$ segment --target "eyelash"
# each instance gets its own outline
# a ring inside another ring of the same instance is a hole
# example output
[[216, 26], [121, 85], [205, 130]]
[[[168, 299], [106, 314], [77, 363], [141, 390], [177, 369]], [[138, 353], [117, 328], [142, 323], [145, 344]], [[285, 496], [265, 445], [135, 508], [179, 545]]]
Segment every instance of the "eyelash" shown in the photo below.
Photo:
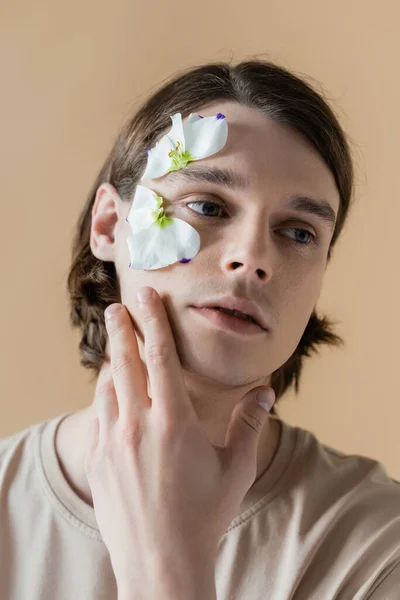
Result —
[[[293, 228], [285, 228], [290, 230], [306, 232], [311, 237], [311, 241], [307, 243], [302, 243], [295, 240], [290, 240], [294, 243], [303, 246], [307, 246], [313, 244], [317, 244], [317, 237], [308, 230], [303, 228], [291, 227]], [[196, 201], [186, 204], [189, 208], [189, 204], [212, 204], [224, 209], [222, 205], [216, 202], [210, 201]], [[212, 218], [219, 218], [215, 215], [202, 215], [194, 211], [199, 217]]]

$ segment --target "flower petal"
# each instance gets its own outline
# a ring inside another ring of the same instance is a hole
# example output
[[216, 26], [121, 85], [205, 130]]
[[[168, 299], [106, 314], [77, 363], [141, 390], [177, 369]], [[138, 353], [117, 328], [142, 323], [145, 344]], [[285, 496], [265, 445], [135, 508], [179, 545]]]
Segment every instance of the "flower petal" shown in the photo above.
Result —
[[157, 200], [155, 192], [149, 188], [145, 186], [138, 184], [136, 187], [135, 194], [132, 202], [131, 211], [141, 208], [147, 208], [153, 210], [157, 209]]
[[146, 169], [141, 179], [153, 179], [158, 178], [166, 174], [170, 169], [173, 164], [172, 160], [169, 156], [169, 152], [176, 149], [179, 141], [179, 149], [184, 152], [185, 148], [185, 143], [181, 112], [170, 117], [172, 121], [171, 129], [161, 139], [148, 153], [148, 159]]
[[162, 268], [175, 263], [183, 259], [191, 259], [196, 256], [200, 248], [200, 237], [197, 231], [185, 221], [173, 218], [171, 225], [161, 228], [155, 223], [147, 229], [143, 230], [136, 234], [131, 236], [127, 239], [131, 259], [131, 263], [130, 267], [137, 270], [153, 270]]
[[169, 156], [169, 152], [175, 149], [175, 145], [172, 139], [168, 135], [164, 135], [148, 153], [147, 165], [142, 177], [142, 179], [154, 179], [160, 177], [166, 173], [172, 164], [171, 158]]
[[185, 152], [185, 146], [184, 129], [182, 121], [182, 117], [181, 113], [176, 113], [175, 115], [171, 116], [172, 124], [171, 130], [167, 134], [173, 143], [175, 148], [178, 142], [180, 143], [180, 150]]
[[146, 229], [154, 223], [154, 217], [152, 213], [157, 207], [157, 200], [154, 192], [145, 186], [137, 185], [135, 193], [127, 219], [131, 227], [134, 234], [143, 229]]
[[146, 208], [142, 208], [134, 211], [130, 213], [129, 218], [129, 223], [132, 229], [132, 233], [135, 234], [142, 230], [147, 228], [154, 224], [155, 219], [152, 213], [153, 212]]
[[197, 121], [203, 118], [202, 116], [197, 113], [191, 113], [188, 117], [186, 123], [196, 122]]
[[185, 138], [186, 148], [194, 158], [195, 161], [212, 155], [221, 150], [224, 146], [227, 140], [228, 130], [227, 120], [219, 114], [216, 116], [206, 117], [191, 121], [187, 121], [183, 123], [184, 134]]

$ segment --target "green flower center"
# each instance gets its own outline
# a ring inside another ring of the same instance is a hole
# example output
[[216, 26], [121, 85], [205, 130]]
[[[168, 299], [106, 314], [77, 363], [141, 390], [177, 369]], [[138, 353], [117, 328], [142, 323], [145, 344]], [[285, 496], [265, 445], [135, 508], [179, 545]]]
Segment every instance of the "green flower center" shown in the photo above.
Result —
[[194, 159], [190, 152], [186, 150], [184, 151], [180, 150], [181, 144], [178, 140], [175, 150], [169, 150], [168, 157], [172, 160], [172, 164], [167, 173], [174, 171], [179, 170], [187, 166], [189, 162], [193, 161]]
[[163, 205], [162, 207], [163, 202], [163, 198], [158, 195], [154, 192], [154, 196], [156, 200], [157, 206], [156, 210], [152, 211], [152, 215], [154, 219], [155, 224], [157, 224], [160, 229], [164, 228], [171, 225], [173, 221], [173, 219], [165, 215]]

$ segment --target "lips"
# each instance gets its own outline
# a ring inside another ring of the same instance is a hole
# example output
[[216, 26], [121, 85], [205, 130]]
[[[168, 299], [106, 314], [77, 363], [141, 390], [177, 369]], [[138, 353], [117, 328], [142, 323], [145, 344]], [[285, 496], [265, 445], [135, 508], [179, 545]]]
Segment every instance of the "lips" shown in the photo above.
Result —
[[192, 307], [198, 314], [205, 318], [220, 329], [244, 336], [264, 335], [268, 331], [262, 329], [257, 323], [251, 320], [238, 317], [212, 307], [200, 307], [202, 308]]
[[261, 329], [268, 330], [269, 328], [263, 313], [259, 306], [254, 302], [246, 298], [238, 296], [226, 296], [224, 297], [207, 300], [202, 303], [196, 304], [194, 308], [201, 308], [216, 309], [221, 308], [237, 311], [252, 318]]
[[250, 316], [245, 314], [240, 311], [229, 311], [229, 309], [226, 309], [222, 307], [210, 307], [210, 308], [215, 310], [219, 310], [219, 311], [234, 317], [239, 318], [242, 320], [248, 320], [258, 325], [257, 321]]

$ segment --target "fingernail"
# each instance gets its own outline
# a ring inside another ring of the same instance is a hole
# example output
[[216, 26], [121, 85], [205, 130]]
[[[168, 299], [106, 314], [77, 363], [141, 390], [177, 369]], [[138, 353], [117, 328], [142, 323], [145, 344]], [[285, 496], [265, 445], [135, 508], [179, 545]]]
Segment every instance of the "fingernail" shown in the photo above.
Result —
[[139, 302], [140, 303], [144, 303], [150, 299], [153, 295], [153, 289], [149, 287], [145, 287], [140, 289], [137, 293], [137, 298]]
[[110, 305], [106, 308], [104, 315], [105, 313], [105, 319], [109, 319], [110, 318], [120, 310], [121, 310], [122, 306], [121, 304], [115, 303]]
[[269, 413], [275, 401], [275, 394], [274, 390], [271, 388], [267, 390], [262, 390], [257, 393], [256, 397], [256, 401]]

